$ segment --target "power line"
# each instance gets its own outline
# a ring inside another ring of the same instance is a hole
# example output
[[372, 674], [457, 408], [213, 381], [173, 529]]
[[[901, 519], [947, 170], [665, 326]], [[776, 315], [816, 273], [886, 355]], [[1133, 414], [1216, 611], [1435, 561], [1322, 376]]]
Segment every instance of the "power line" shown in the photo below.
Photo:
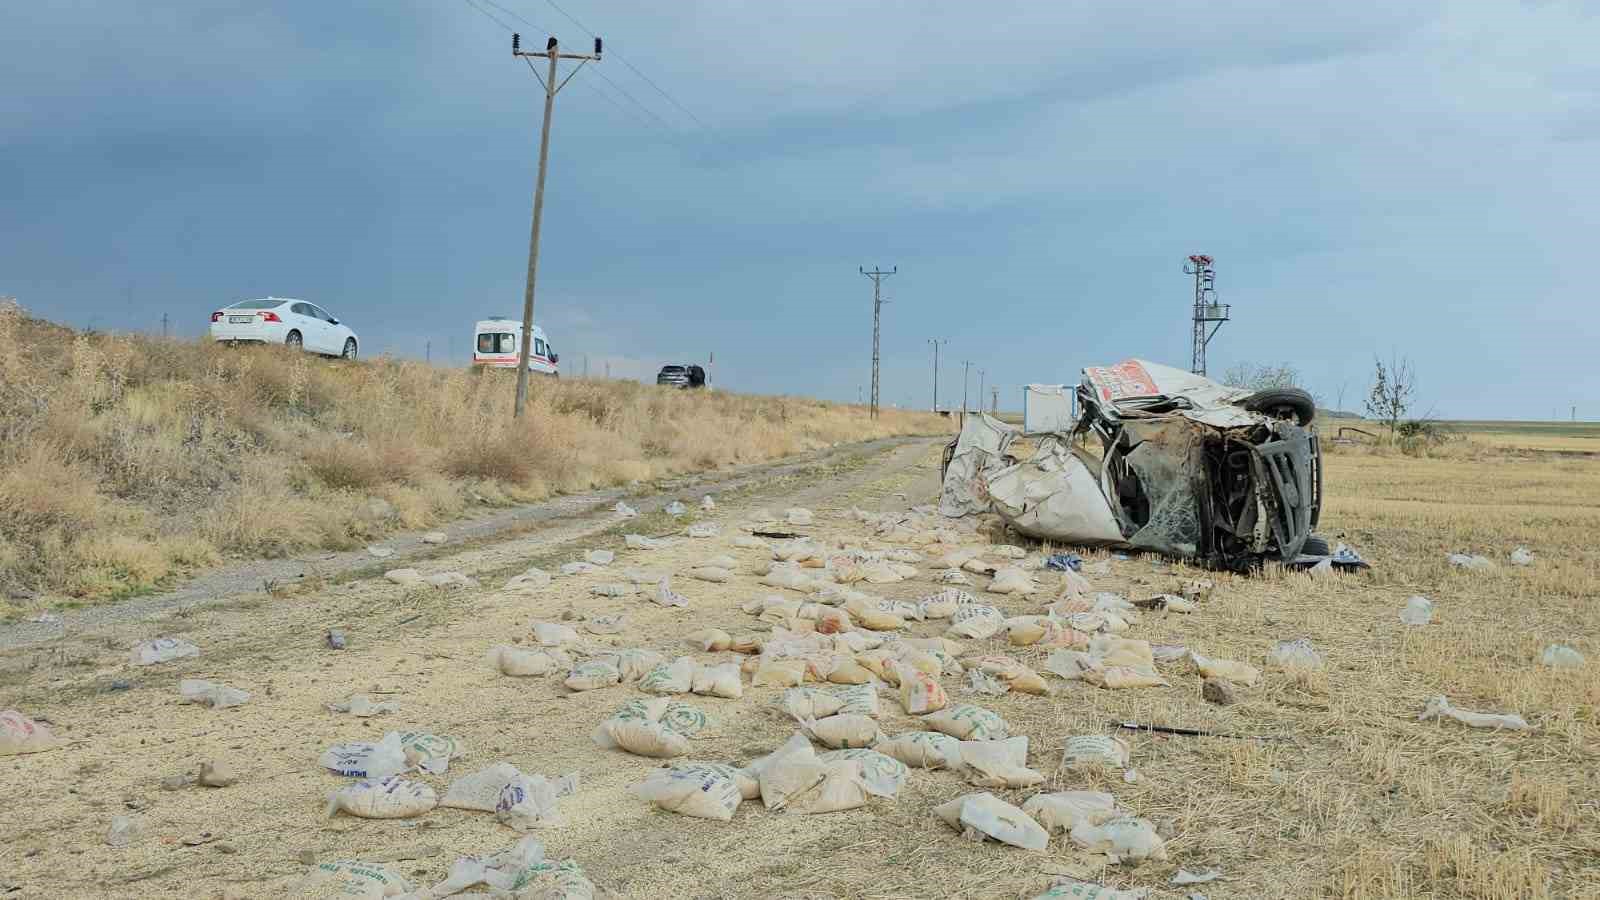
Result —
[[[645, 106], [602, 72], [595, 70], [596, 75], [667, 129], [668, 133], [675, 137], [679, 132], [652, 110]], [[538, 31], [547, 34], [551, 33], [526, 17], [492, 0], [481, 0], [513, 18]], [[468, 4], [509, 32], [515, 32], [515, 28], [475, 4], [473, 0], [465, 0]], [[637, 114], [623, 105], [614, 98], [590, 84], [589, 86], [615, 106], [638, 118]], [[591, 37], [596, 36], [574, 20]], [[638, 119], [645, 124], [650, 125], [649, 121]]]
[[[710, 128], [702, 120], [670, 94], [626, 59], [613, 52], [614, 56], [626, 67], [655, 90], [703, 129]], [[593, 37], [594, 33], [573, 16], [552, 0], [545, 0], [549, 5], [579, 28]]]

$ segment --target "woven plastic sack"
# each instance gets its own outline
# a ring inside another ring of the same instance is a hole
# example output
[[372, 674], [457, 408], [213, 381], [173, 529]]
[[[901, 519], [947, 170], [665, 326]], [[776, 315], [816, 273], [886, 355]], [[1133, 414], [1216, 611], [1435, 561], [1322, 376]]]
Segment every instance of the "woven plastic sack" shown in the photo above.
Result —
[[905, 664], [894, 662], [892, 665], [898, 676], [900, 701], [906, 713], [912, 715], [920, 715], [943, 709], [949, 702], [946, 692], [935, 677]]
[[407, 762], [401, 734], [397, 732], [389, 732], [378, 742], [357, 742], [335, 745], [324, 752], [319, 759], [320, 764], [336, 774], [354, 778], [377, 779], [404, 772], [410, 767]]
[[404, 879], [380, 864], [348, 860], [320, 863], [304, 877], [291, 886], [289, 897], [293, 900], [326, 900], [331, 897], [340, 900], [383, 900], [409, 894], [412, 886]]
[[707, 666], [697, 665], [694, 671], [691, 687], [692, 694], [734, 699], [742, 697], [743, 687], [739, 664], [731, 662], [723, 664]]
[[0, 756], [19, 755], [47, 751], [61, 746], [61, 742], [54, 737], [48, 727], [29, 718], [14, 710], [0, 711]]
[[1166, 861], [1167, 854], [1164, 842], [1150, 822], [1141, 818], [1124, 817], [1108, 820], [1098, 825], [1085, 823], [1075, 826], [1069, 833], [1073, 841], [1088, 850], [1107, 854], [1115, 862], [1139, 862], [1145, 860]]
[[1005, 617], [995, 607], [979, 604], [968, 604], [960, 607], [950, 618], [951, 623], [946, 632], [946, 636], [986, 639], [998, 633], [1005, 625]]
[[857, 808], [865, 804], [869, 793], [861, 772], [861, 764], [854, 760], [824, 761], [813, 755], [792, 753], [777, 760], [760, 776], [761, 798], [767, 809], [802, 814], [820, 814]]
[[1081, 824], [1096, 825], [1127, 814], [1117, 806], [1114, 796], [1108, 793], [1092, 791], [1067, 791], [1037, 795], [1024, 802], [1022, 809], [1052, 833], [1065, 832]]
[[991, 839], [1027, 850], [1043, 851], [1048, 843], [1048, 834], [1041, 826], [1020, 809], [985, 792], [964, 795], [934, 808], [934, 815], [973, 840]]
[[1278, 642], [1268, 654], [1267, 659], [1268, 665], [1274, 668], [1287, 671], [1313, 671], [1323, 669], [1324, 661], [1308, 639], [1301, 638], [1295, 640]]
[[587, 691], [615, 685], [620, 683], [622, 679], [619, 669], [613, 662], [598, 658], [580, 662], [574, 666], [563, 683], [569, 689], [575, 691]]
[[693, 686], [696, 664], [692, 658], [684, 656], [671, 663], [664, 663], [656, 667], [639, 680], [638, 687], [647, 693], [669, 695], [689, 693]]
[[932, 729], [962, 740], [1004, 740], [1008, 735], [1008, 726], [1004, 719], [992, 711], [972, 704], [956, 704], [925, 717], [924, 722]]
[[528, 650], [510, 645], [500, 645], [492, 648], [487, 655], [489, 665], [502, 674], [515, 677], [531, 677], [548, 675], [569, 668], [572, 660], [562, 651], [540, 649]]
[[820, 719], [802, 722], [800, 727], [808, 736], [831, 749], [862, 748], [870, 747], [883, 738], [877, 723], [870, 717], [854, 714], [837, 714]]
[[1063, 751], [1062, 766], [1069, 769], [1090, 768], [1126, 768], [1129, 758], [1130, 747], [1121, 740], [1107, 735], [1094, 734], [1068, 737]]
[[578, 642], [579, 638], [578, 632], [571, 627], [564, 624], [552, 622], [535, 622], [530, 625], [535, 638], [541, 645], [549, 647], [558, 647]]
[[970, 782], [978, 787], [1016, 789], [1036, 786], [1045, 780], [1044, 774], [1027, 767], [1026, 762], [1028, 740], [1024, 735], [1001, 740], [960, 742], [960, 754]]
[[1050, 693], [1050, 688], [1041, 675], [1022, 663], [1008, 656], [1000, 655], [988, 655], [966, 662], [967, 668], [975, 668], [1004, 682], [1012, 691], [1036, 695], [1044, 695]]
[[456, 739], [423, 732], [403, 732], [400, 736], [402, 748], [408, 765], [432, 774], [442, 774], [446, 772], [451, 760], [465, 755], [465, 749]]
[[693, 817], [724, 821], [730, 821], [744, 797], [739, 786], [737, 768], [723, 765], [691, 764], [652, 771], [644, 780], [630, 789], [633, 794], [666, 810]]
[[1208, 658], [1191, 650], [1190, 657], [1199, 673], [1206, 678], [1220, 678], [1238, 684], [1247, 686], [1254, 685], [1260, 676], [1259, 670], [1245, 663], [1229, 660]]
[[131, 652], [131, 664], [137, 666], [147, 666], [185, 658], [200, 656], [199, 647], [183, 639], [166, 637], [141, 642], [135, 645]]
[[874, 749], [911, 767], [933, 769], [957, 769], [961, 767], [960, 741], [943, 733], [931, 731], [914, 731], [887, 738], [874, 745]]
[[1031, 576], [1023, 569], [1013, 566], [1007, 566], [997, 570], [986, 590], [990, 593], [1006, 595], [1024, 595], [1037, 593], [1040, 589]]
[[496, 817], [499, 822], [519, 831], [525, 831], [542, 824], [551, 824], [559, 822], [558, 790], [556, 784], [538, 775], [519, 774], [502, 788], [495, 810]]
[[406, 818], [421, 815], [433, 809], [439, 801], [433, 787], [422, 782], [408, 780], [395, 775], [379, 779], [359, 781], [336, 790], [329, 795], [327, 814], [331, 817], [341, 811], [361, 818], [380, 819]]

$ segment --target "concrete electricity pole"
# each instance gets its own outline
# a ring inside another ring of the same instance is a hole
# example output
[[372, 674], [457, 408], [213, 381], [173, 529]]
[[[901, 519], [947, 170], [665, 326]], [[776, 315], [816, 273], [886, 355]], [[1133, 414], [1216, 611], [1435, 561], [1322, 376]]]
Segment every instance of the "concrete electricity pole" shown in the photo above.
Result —
[[[514, 417], [522, 417], [526, 403], [536, 274], [544, 192], [547, 169], [551, 121], [555, 96], [588, 61], [601, 59], [602, 39], [595, 36], [592, 55], [560, 53], [557, 38], [550, 37], [544, 52], [525, 52], [520, 50], [520, 35], [514, 33], [512, 42], [513, 56], [523, 58], [545, 90], [539, 161], [534, 199], [519, 353], [519, 366], [514, 405]], [[577, 59], [580, 63], [561, 82], [556, 83], [558, 59]], [[541, 77], [531, 61], [532, 56], [548, 59], [547, 75]]]
[[979, 368], [980, 382], [980, 387], [978, 393], [979, 400], [978, 405], [979, 411], [981, 411], [982, 403], [981, 399], [984, 389], [985, 370]]
[[879, 364], [880, 358], [879, 350], [880, 312], [883, 301], [880, 292], [882, 279], [897, 274], [897, 266], [886, 272], [877, 267], [870, 272], [858, 267], [861, 274], [872, 279], [874, 286], [874, 310], [872, 356], [870, 414], [875, 420], [878, 416], [880, 393]]
[[939, 365], [938, 358], [940, 345], [949, 343], [947, 339], [928, 339], [928, 343], [933, 346], [934, 355], [933, 360], [933, 410], [936, 414], [938, 410], [938, 387]]
[[998, 386], [992, 386], [990, 388], [992, 397], [991, 406], [991, 415], [996, 415], [998, 411]]
[[963, 400], [962, 411], [963, 417], [968, 410], [968, 386], [969, 374], [971, 365], [971, 361], [963, 361]]

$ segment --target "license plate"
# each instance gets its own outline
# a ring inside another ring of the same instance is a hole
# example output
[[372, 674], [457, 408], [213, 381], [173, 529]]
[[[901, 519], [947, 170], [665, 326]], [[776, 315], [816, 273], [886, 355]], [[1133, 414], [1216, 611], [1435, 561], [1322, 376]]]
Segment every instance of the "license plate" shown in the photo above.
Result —
[[228, 318], [229, 323], [234, 324], [248, 324], [255, 320], [253, 316], [234, 316], [230, 315]]

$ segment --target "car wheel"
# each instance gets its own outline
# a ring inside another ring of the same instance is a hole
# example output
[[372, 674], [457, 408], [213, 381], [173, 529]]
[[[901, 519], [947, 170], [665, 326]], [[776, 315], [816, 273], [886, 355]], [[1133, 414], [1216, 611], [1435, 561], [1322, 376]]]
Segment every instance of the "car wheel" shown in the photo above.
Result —
[[297, 330], [292, 330], [286, 335], [285, 343], [287, 347], [298, 350], [303, 348], [303, 342], [301, 333]]
[[345, 343], [343, 348], [342, 357], [347, 360], [356, 360], [358, 352], [357, 343], [354, 338], [348, 338]]
[[1319, 556], [1327, 556], [1331, 554], [1331, 549], [1326, 539], [1319, 536], [1312, 535], [1307, 537], [1300, 552], [1304, 555]]
[[1315, 402], [1309, 393], [1299, 388], [1275, 388], [1257, 392], [1243, 399], [1240, 404], [1245, 409], [1279, 418], [1293, 417], [1300, 426], [1307, 426], [1315, 418]]

